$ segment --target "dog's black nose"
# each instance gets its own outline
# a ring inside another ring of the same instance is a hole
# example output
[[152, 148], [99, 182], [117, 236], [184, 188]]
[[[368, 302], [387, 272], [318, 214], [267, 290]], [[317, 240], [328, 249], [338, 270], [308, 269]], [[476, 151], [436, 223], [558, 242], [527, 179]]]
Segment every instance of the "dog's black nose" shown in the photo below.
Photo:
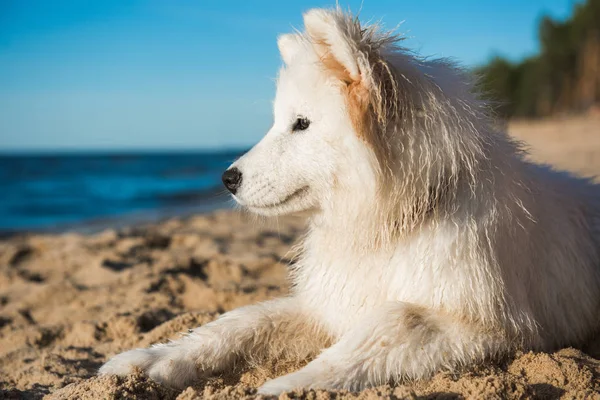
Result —
[[222, 178], [223, 183], [229, 191], [233, 194], [235, 194], [237, 190], [240, 186], [242, 181], [242, 175], [241, 170], [240, 172], [238, 168], [234, 167], [227, 170], [223, 173]]

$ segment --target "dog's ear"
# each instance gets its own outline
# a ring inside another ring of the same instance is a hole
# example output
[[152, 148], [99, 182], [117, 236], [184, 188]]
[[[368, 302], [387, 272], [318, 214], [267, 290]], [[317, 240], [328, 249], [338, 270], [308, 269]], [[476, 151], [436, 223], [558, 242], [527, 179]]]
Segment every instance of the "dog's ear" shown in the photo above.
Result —
[[364, 55], [358, 50], [361, 40], [360, 27], [356, 21], [348, 20], [336, 10], [312, 9], [304, 14], [304, 22], [306, 31], [319, 58], [330, 71], [336, 76], [347, 84], [360, 81], [364, 62]]
[[277, 43], [282, 59], [286, 65], [290, 65], [292, 61], [300, 52], [302, 48], [302, 38], [297, 34], [283, 34], [278, 37]]
[[[394, 47], [395, 36], [377, 33], [376, 27], [362, 27], [359, 21], [349, 13], [345, 13], [339, 8], [331, 10], [313, 9], [304, 14], [304, 21], [306, 34], [319, 60], [325, 69], [344, 84], [348, 113], [357, 135], [372, 146], [378, 159], [385, 165], [391, 158], [390, 149], [385, 135], [380, 133], [387, 131], [387, 125], [401, 116], [398, 85], [391, 67], [384, 59], [381, 50]], [[388, 166], [384, 165], [382, 170], [388, 170]]]

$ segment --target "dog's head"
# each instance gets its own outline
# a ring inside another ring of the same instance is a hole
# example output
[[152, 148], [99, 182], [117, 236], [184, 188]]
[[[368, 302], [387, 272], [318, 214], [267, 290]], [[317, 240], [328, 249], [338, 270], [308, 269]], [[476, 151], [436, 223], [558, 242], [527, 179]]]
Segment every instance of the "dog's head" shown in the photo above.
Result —
[[372, 190], [374, 174], [369, 164], [373, 151], [365, 145], [364, 129], [365, 117], [370, 100], [370, 87], [373, 71], [368, 59], [369, 53], [363, 47], [368, 45], [358, 24], [337, 11], [313, 10], [304, 15], [306, 33], [289, 34], [279, 37], [278, 45], [285, 65], [279, 73], [274, 109], [274, 124], [264, 138], [250, 151], [235, 162], [223, 175], [223, 182], [241, 205], [254, 212], [265, 215], [276, 215], [312, 209], [319, 210], [337, 188], [361, 182], [363, 190]]
[[[355, 208], [377, 210], [394, 226], [404, 222], [408, 216], [424, 214], [430, 207], [431, 193], [440, 193], [458, 174], [460, 154], [474, 154], [472, 149], [457, 148], [470, 145], [469, 138], [449, 137], [454, 134], [453, 126], [465, 122], [460, 119], [470, 105], [465, 94], [471, 86], [451, 87], [451, 96], [445, 96], [444, 82], [463, 82], [458, 78], [443, 79], [443, 75], [454, 71], [449, 65], [437, 62], [423, 63], [397, 46], [398, 37], [380, 32], [376, 26], [362, 26], [356, 18], [339, 10], [314, 9], [304, 15], [305, 32], [280, 36], [278, 44], [284, 65], [279, 74], [274, 109], [274, 124], [264, 138], [250, 151], [235, 162], [223, 175], [223, 182], [240, 204], [253, 212], [264, 215], [278, 215], [307, 210], [326, 210], [341, 196], [362, 202]], [[433, 74], [442, 75], [441, 83], [430, 78]], [[373, 206], [365, 208], [365, 201]]]

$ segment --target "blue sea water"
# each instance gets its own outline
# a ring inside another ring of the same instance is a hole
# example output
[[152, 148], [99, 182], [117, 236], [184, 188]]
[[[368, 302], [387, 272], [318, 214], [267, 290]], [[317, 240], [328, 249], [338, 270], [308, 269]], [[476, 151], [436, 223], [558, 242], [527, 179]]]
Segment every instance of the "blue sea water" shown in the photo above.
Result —
[[206, 211], [230, 206], [231, 202], [224, 192], [220, 179], [221, 174], [231, 162], [241, 155], [241, 151], [217, 152], [116, 153], [112, 154], [38, 154], [0, 155], [0, 232], [78, 230], [82, 231], [98, 229], [102, 227], [149, 221], [166, 217]]

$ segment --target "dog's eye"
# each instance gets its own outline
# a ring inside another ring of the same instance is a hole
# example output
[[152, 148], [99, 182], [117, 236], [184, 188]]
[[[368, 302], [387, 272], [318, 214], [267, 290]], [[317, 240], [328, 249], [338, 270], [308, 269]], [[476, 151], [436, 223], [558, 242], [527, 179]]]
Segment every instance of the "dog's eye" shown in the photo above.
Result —
[[293, 128], [292, 126], [292, 131], [296, 132], [297, 131], [302, 131], [306, 130], [309, 126], [310, 122], [307, 118], [303, 117], [299, 117], [294, 123]]

